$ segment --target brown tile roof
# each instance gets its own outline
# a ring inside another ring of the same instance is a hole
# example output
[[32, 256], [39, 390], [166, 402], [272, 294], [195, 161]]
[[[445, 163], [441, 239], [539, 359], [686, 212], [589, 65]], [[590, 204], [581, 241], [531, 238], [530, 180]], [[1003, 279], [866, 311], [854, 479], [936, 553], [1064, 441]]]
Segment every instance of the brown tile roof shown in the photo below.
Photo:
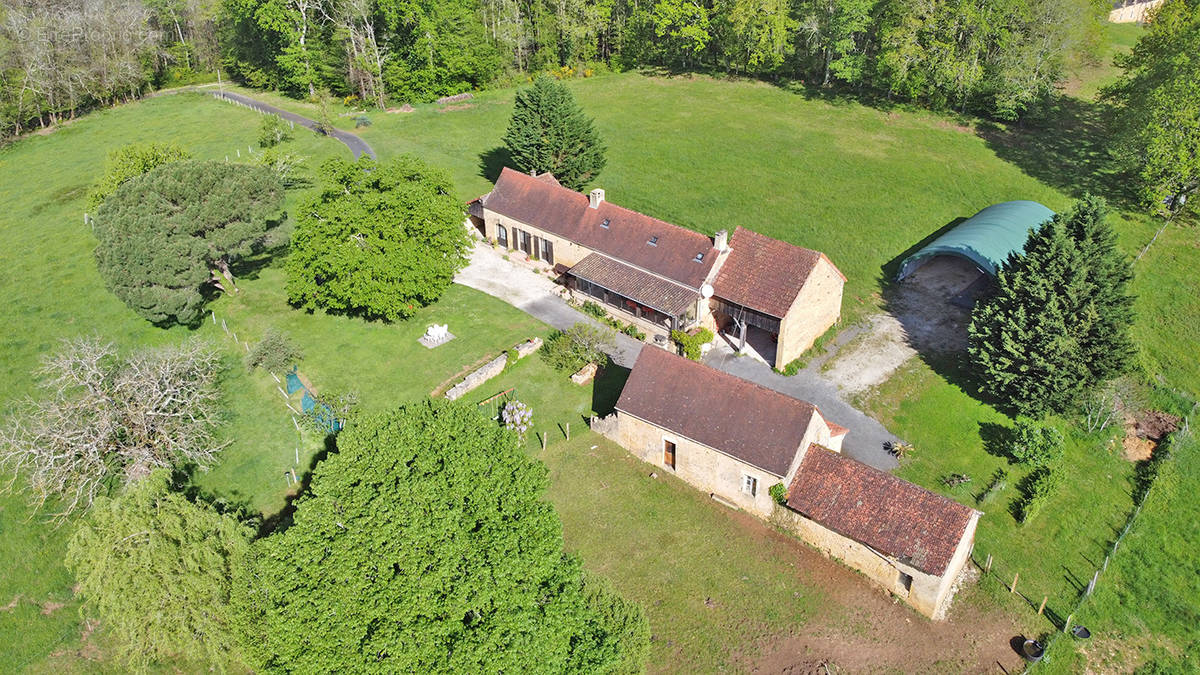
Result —
[[834, 437], [848, 433], [848, 429], [837, 424], [829, 421], [827, 421], [827, 424], [830, 429], [830, 433], [832, 437]]
[[656, 347], [648, 346], [641, 351], [616, 406], [618, 410], [715, 449], [781, 477], [786, 475], [813, 414], [820, 414], [813, 405], [676, 355]]
[[787, 505], [823, 526], [929, 574], [940, 575], [946, 570], [973, 513], [972, 509], [894, 476], [814, 444], [809, 449], [796, 473], [788, 492]]
[[699, 300], [701, 294], [684, 286], [629, 266], [599, 253], [592, 253], [569, 270], [570, 275], [586, 280], [671, 316], [679, 316]]
[[[704, 235], [603, 201], [596, 210], [588, 207], [588, 196], [550, 182], [553, 178], [534, 177], [504, 168], [491, 193], [484, 198], [484, 206], [489, 210], [549, 232], [629, 264], [698, 289], [704, 282], [716, 258], [712, 240]], [[702, 262], [693, 262], [698, 253], [703, 255]], [[654, 246], [647, 243], [653, 237], [658, 237]], [[608, 227], [601, 227], [604, 220], [609, 220]]]
[[731, 252], [720, 270], [714, 283], [715, 295], [732, 302], [783, 319], [817, 263], [824, 255], [814, 250], [798, 247], [738, 226], [730, 241]]

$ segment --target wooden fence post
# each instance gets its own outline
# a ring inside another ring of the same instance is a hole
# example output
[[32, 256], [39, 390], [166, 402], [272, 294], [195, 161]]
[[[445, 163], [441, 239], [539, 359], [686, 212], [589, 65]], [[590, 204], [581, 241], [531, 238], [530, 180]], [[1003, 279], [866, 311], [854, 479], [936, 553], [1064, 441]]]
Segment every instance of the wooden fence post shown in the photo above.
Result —
[[548, 434], [544, 432], [541, 435], [541, 447], [544, 452], [547, 444], [547, 438]]
[[1039, 605], [1038, 613], [1039, 615], [1043, 615], [1044, 609], [1046, 605], [1048, 598], [1048, 596], [1044, 596], [1044, 598], [1040, 606]]
[[1089, 583], [1085, 595], [1090, 596], [1094, 590], [1096, 583], [1097, 583], [1100, 572], [1098, 569], [1094, 574], [1093, 578]]
[[1010, 589], [1010, 593], [1015, 593], [1015, 591], [1019, 577], [1019, 573], [1015, 573]]
[[1070, 630], [1072, 622], [1073, 617], [1073, 613], [1067, 616], [1067, 618], [1064, 624], [1063, 632], [1066, 633]]
[[988, 553], [985, 564], [985, 573], [989, 573], [992, 566], [993, 558], [992, 554]]
[[566, 440], [568, 440], [569, 442], [570, 436], [570, 422], [567, 422], [565, 426], [565, 432]]

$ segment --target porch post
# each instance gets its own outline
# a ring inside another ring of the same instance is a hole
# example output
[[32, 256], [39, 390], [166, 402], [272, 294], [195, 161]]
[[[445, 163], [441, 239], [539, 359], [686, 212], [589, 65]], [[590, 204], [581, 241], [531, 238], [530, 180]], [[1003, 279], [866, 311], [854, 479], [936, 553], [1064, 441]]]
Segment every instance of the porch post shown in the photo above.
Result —
[[744, 350], [746, 346], [747, 324], [744, 319], [738, 322], [739, 324], [739, 338], [740, 342], [739, 351]]

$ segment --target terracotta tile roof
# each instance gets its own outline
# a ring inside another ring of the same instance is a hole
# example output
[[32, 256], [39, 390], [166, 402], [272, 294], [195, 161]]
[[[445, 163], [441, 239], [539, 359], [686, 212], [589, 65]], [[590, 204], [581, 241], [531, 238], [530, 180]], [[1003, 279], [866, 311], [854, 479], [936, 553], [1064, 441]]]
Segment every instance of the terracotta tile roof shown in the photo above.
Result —
[[[545, 174], [537, 178], [505, 168], [490, 193], [484, 199], [484, 206], [489, 210], [557, 235], [631, 265], [698, 289], [704, 282], [717, 256], [711, 239], [704, 235], [603, 201], [597, 209], [590, 208], [588, 196], [560, 186]], [[700, 262], [694, 261], [698, 254], [703, 255]], [[655, 245], [648, 243], [656, 236]]]
[[714, 283], [715, 294], [723, 299], [778, 318], [784, 318], [818, 261], [825, 256], [814, 250], [798, 247], [738, 226], [730, 241], [730, 254], [720, 270]]
[[813, 405], [676, 355], [656, 347], [648, 346], [641, 351], [616, 406], [618, 410], [715, 449], [781, 477], [785, 476], [799, 449], [799, 445], [813, 415], [819, 413]]
[[830, 429], [831, 436], [836, 437], [848, 433], [848, 429], [830, 421], [826, 421], [827, 425]]
[[570, 275], [586, 280], [671, 316], [679, 316], [699, 300], [701, 294], [682, 285], [631, 267], [599, 253], [592, 253], [569, 270]]
[[929, 574], [940, 575], [946, 570], [973, 513], [972, 509], [894, 476], [817, 445], [811, 445], [794, 477], [788, 492], [787, 505], [823, 526]]

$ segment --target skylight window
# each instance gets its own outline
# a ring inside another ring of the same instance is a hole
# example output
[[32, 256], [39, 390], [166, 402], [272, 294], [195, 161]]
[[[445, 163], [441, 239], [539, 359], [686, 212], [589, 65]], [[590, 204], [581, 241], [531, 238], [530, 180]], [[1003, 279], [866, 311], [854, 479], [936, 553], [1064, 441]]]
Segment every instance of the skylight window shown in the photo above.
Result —
[[704, 253], [699, 253], [694, 257], [693, 262], [699, 263], [703, 262]]
[[610, 219], [606, 218], [601, 222], [601, 227], [605, 229], [609, 229], [610, 223]]
[[653, 236], [648, 240], [648, 245], [653, 246], [657, 246], [658, 238], [658, 236]]

